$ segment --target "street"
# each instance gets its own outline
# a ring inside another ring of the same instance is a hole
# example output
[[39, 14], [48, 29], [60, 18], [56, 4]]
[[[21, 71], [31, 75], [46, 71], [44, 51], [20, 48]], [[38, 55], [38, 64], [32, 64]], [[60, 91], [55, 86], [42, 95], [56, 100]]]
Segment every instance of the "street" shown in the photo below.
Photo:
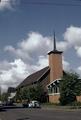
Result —
[[71, 111], [58, 110], [46, 109], [35, 109], [21, 108], [14, 108], [12, 109], [7, 109], [0, 111], [0, 120], [81, 120], [81, 110]]

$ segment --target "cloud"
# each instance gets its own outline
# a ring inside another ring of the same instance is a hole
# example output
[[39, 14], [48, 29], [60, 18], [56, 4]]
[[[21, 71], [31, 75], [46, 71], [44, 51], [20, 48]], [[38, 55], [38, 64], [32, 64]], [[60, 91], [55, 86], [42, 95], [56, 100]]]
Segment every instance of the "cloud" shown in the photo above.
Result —
[[81, 46], [81, 27], [77, 27], [71, 26], [68, 28], [67, 28], [65, 33], [64, 34], [64, 40], [66, 40], [70, 45], [75, 46]]
[[47, 66], [48, 64], [48, 59], [43, 56], [39, 56], [39, 58], [38, 62], [34, 65], [27, 63], [26, 64], [23, 60], [19, 59], [16, 59], [12, 62], [5, 61], [1, 62], [0, 63], [0, 68], [1, 66], [0, 73], [0, 83], [1, 87], [3, 90], [3, 91], [7, 90], [7, 88], [11, 86], [14, 87], [15, 87], [25, 79], [25, 77], [26, 77], [30, 74], [43, 68]]
[[[48, 37], [44, 36], [37, 32], [30, 32], [26, 38], [26, 39], [23, 40], [18, 43], [17, 44], [17, 48], [12, 47], [14, 46], [9, 45], [4, 48], [4, 50], [12, 53], [15, 55], [17, 56], [15, 57], [19, 57], [25, 60], [33, 62], [31, 61], [34, 61], [34, 58], [36, 61], [35, 57], [36, 59], [36, 56], [38, 61], [38, 57], [43, 55], [44, 56], [47, 54], [45, 53], [49, 53], [47, 52], [53, 49], [53, 41], [51, 37], [49, 35]], [[67, 48], [67, 42], [61, 41], [63, 42], [57, 42], [57, 49], [65, 51]]]
[[81, 67], [80, 65], [77, 69], [77, 70], [81, 72]]
[[11, 66], [8, 61], [4, 60], [2, 61], [0, 61], [0, 72], [3, 70], [7, 70], [11, 68]]
[[76, 52], [78, 57], [81, 57], [81, 47], [76, 47], [75, 50], [76, 48]]
[[68, 42], [68, 46], [71, 47], [72, 47], [76, 50], [77, 56], [81, 57], [81, 27], [79, 27], [71, 26], [67, 28], [64, 34], [64, 40]]
[[69, 48], [68, 43], [69, 42], [64, 41], [60, 41], [58, 42], [57, 43], [57, 49], [63, 51], [65, 51]]
[[19, 0], [1, 0], [0, 5], [0, 10], [9, 9], [13, 9], [13, 7], [16, 3], [17, 2], [18, 4]]
[[71, 69], [70, 63], [64, 59], [64, 56], [63, 58], [63, 70], [66, 71], [70, 71]]
[[[0, 84], [3, 89], [4, 87], [4, 85], [6, 90], [8, 88], [6, 87], [12, 86], [16, 86], [29, 74], [27, 70], [27, 65], [20, 59], [16, 59], [12, 62], [3, 62], [1, 63], [3, 67], [4, 68], [0, 70]], [[7, 67], [9, 68], [6, 68]]]
[[23, 40], [18, 43], [17, 42], [17, 46], [15, 49], [13, 46], [9, 45], [4, 48], [4, 50], [9, 52], [18, 58], [24, 59], [23, 60], [28, 62], [31, 63], [35, 63], [37, 60], [38, 62], [39, 56], [46, 55], [46, 52], [47, 54], [50, 49], [51, 51], [52, 45], [51, 43], [52, 41], [50, 37], [45, 37], [40, 34], [36, 32], [30, 32], [26, 38], [26, 39]]
[[76, 70], [76, 71], [80, 76], [81, 79], [81, 66], [78, 66]]
[[[23, 42], [18, 43], [19, 48], [23, 50], [23, 51], [27, 51], [29, 54], [33, 55], [34, 52], [36, 54], [34, 55], [39, 55], [46, 54], [47, 50], [48, 52], [50, 48], [51, 50], [52, 45], [51, 47], [51, 38], [49, 37], [45, 37], [40, 34], [40, 33], [35, 32], [31, 32], [27, 35], [29, 36], [24, 40], [21, 41]], [[39, 54], [38, 52], [39, 50]]]
[[48, 60], [47, 56], [39, 56], [39, 58], [37, 64], [31, 66], [33, 67], [31, 68], [33, 71], [37, 71], [47, 66], [48, 66]]
[[14, 47], [13, 47], [10, 45], [7, 46], [3, 49], [6, 51], [10, 51], [14, 53], [15, 51]]

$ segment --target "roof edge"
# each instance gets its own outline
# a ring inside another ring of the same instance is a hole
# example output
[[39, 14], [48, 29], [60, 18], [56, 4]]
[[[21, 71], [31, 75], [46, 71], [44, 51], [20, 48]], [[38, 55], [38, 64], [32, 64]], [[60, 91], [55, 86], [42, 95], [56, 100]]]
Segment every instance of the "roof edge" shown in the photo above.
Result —
[[48, 68], [37, 80], [38, 81], [50, 70], [49, 65]]
[[55, 50], [57, 51], [52, 51], [48, 52], [48, 55], [53, 54], [62, 54], [64, 52], [60, 51]]

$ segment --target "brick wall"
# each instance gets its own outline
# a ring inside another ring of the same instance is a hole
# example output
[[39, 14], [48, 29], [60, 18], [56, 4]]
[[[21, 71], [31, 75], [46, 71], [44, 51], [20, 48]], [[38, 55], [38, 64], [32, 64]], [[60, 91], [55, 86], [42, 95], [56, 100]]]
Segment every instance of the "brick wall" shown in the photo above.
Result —
[[49, 102], [52, 103], [59, 103], [59, 101], [60, 95], [49, 95]]
[[81, 102], [81, 96], [76, 96], [78, 102]]
[[50, 82], [52, 82], [54, 80], [61, 78], [63, 74], [62, 63], [62, 54], [53, 54], [53, 53], [49, 55], [49, 60], [50, 74]]

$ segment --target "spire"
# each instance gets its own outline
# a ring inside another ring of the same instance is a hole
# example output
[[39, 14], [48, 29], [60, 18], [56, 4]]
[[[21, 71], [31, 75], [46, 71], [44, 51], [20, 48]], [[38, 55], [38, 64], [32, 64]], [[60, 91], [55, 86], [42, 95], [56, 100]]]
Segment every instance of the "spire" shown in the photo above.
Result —
[[51, 53], [56, 54], [61, 54], [62, 52], [63, 51], [58, 51], [56, 47], [56, 42], [55, 33], [54, 31], [53, 42], [53, 50], [48, 53], [48, 55], [53, 54]]
[[56, 51], [56, 42], [55, 35], [55, 31], [54, 34], [54, 49], [53, 47], [54, 51]]

